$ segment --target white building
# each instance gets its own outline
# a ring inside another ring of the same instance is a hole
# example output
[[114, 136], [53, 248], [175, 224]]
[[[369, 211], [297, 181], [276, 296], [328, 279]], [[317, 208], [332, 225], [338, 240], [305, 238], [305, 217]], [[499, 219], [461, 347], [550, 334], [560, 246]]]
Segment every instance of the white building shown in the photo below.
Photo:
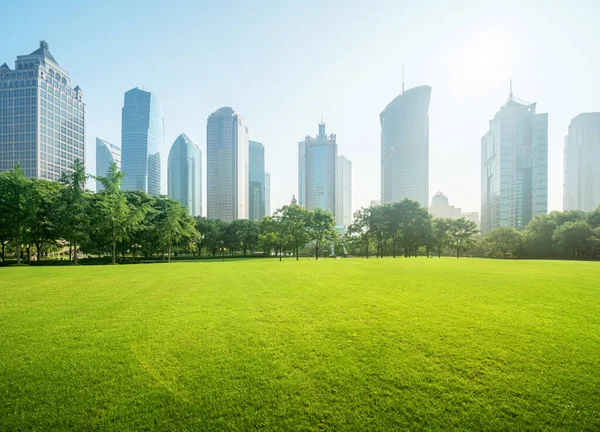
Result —
[[548, 114], [536, 114], [536, 104], [530, 104], [514, 98], [512, 92], [505, 104], [489, 123], [490, 128], [481, 141], [481, 217], [482, 235], [486, 234], [497, 226], [511, 226], [520, 229], [526, 226], [534, 216], [547, 213], [548, 189]]
[[207, 188], [208, 218], [215, 219], [220, 219], [227, 222], [237, 219], [247, 219], [249, 214], [249, 159], [248, 154], [249, 148], [248, 129], [244, 124], [242, 118], [231, 107], [224, 107], [209, 115], [207, 123]]
[[49, 51], [49, 45], [41, 40], [39, 48], [28, 55], [18, 56], [13, 70], [5, 63], [0, 66], [0, 171], [12, 170], [18, 162], [26, 177], [42, 179], [59, 180], [62, 172], [70, 172], [72, 163], [78, 159], [85, 162], [85, 106], [83, 102], [83, 94], [79, 86], [72, 88], [69, 74], [58, 63]]
[[581, 210], [587, 212], [592, 211], [600, 205], [600, 113], [583, 113], [572, 119], [565, 142], [564, 151], [564, 162], [563, 206], [564, 210]]
[[[96, 176], [105, 176], [111, 164], [116, 163], [118, 169], [121, 170], [121, 149], [117, 146], [99, 138], [96, 138]], [[98, 180], [96, 180], [96, 192], [103, 190], [103, 184]]]
[[352, 216], [352, 162], [345, 156], [341, 155], [338, 156], [337, 169], [336, 214], [336, 225], [346, 227], [351, 224]]

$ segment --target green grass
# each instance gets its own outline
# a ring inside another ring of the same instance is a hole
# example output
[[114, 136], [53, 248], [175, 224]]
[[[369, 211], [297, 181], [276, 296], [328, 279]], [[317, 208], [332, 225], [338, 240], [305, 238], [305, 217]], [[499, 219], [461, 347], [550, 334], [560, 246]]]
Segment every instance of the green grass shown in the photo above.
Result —
[[383, 260], [256, 260], [94, 267], [0, 268], [0, 430], [333, 430], [600, 430], [600, 262], [514, 261], [391, 258]]

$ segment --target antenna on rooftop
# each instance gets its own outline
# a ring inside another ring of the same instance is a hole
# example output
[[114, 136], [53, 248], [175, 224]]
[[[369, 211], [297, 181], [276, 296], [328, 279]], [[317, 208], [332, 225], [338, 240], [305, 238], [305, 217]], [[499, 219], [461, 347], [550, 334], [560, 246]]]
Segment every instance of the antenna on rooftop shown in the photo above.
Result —
[[509, 96], [511, 100], [513, 97], [513, 92], [512, 77], [510, 80], [510, 91]]

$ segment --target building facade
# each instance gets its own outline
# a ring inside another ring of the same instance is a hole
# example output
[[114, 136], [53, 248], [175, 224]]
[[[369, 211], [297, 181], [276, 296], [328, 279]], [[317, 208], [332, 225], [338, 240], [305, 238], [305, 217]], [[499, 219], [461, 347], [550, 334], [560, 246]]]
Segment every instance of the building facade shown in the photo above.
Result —
[[564, 148], [563, 205], [563, 210], [581, 210], [587, 212], [592, 211], [600, 205], [600, 113], [583, 113], [572, 119], [565, 142]]
[[336, 225], [339, 226], [346, 227], [350, 225], [352, 220], [352, 163], [346, 156], [340, 155], [337, 160], [337, 180], [336, 203]]
[[407, 199], [418, 201], [424, 208], [428, 207], [429, 187], [429, 107], [431, 93], [431, 86], [420, 86], [408, 90], [395, 98], [380, 114], [381, 134], [381, 203], [386, 204], [400, 201]]
[[307, 207], [306, 200], [306, 141], [300, 141], [298, 144], [298, 204], [304, 207]]
[[506, 103], [489, 123], [490, 128], [481, 141], [481, 226], [483, 236], [498, 226], [512, 226], [518, 229], [524, 228], [534, 216], [547, 213], [548, 191], [548, 114], [536, 114], [536, 105], [517, 100], [511, 93]]
[[[313, 210], [319, 208], [329, 211], [335, 218], [336, 212], [336, 191], [337, 175], [336, 171], [337, 163], [337, 150], [336, 135], [334, 134], [327, 136], [324, 122], [319, 125], [319, 134], [314, 138], [307, 135], [304, 142], [304, 184], [300, 182], [298, 188], [300, 193], [304, 190], [303, 201], [299, 203], [304, 206], [309, 210]], [[301, 162], [300, 156], [302, 144], [299, 144], [299, 166]], [[301, 181], [300, 174], [299, 181]]]
[[461, 208], [458, 208], [453, 205], [450, 205], [447, 196], [441, 192], [437, 192], [432, 198], [431, 203], [429, 210], [432, 216], [439, 218], [446, 218], [457, 219], [461, 217], [462, 212]]
[[265, 201], [265, 180], [264, 145], [258, 142], [249, 140], [249, 220], [259, 221], [264, 218], [266, 206]]
[[168, 197], [178, 201], [187, 208], [190, 216], [202, 216], [202, 154], [200, 148], [189, 139], [186, 134], [182, 133], [175, 141], [170, 150], [168, 160]]
[[62, 172], [71, 172], [71, 166], [75, 160], [85, 161], [85, 106], [83, 102], [83, 94], [79, 86], [72, 88], [69, 74], [58, 63], [49, 51], [49, 45], [43, 40], [38, 49], [27, 55], [17, 56], [14, 71], [5, 63], [0, 66], [0, 171], [12, 170], [18, 162], [26, 177], [53, 180], [59, 180]]
[[[96, 138], [96, 176], [105, 176], [111, 164], [116, 163], [118, 169], [121, 170], [121, 149], [117, 146], [99, 138]], [[96, 192], [102, 191], [104, 187], [100, 181], [96, 179]]]
[[270, 173], [266, 172], [265, 173], [265, 216], [271, 216], [271, 177]]
[[224, 107], [209, 115], [207, 123], [207, 169], [208, 217], [212, 219], [220, 219], [227, 222], [237, 219], [247, 219], [249, 215], [249, 168], [248, 153], [249, 149], [248, 130], [241, 117], [231, 107]]
[[136, 88], [126, 91], [124, 98], [124, 105], [122, 109], [122, 170], [125, 174], [123, 185], [123, 190], [140, 190], [152, 195], [166, 194], [166, 179], [164, 179], [165, 163], [163, 144], [163, 121], [161, 104], [156, 95], [150, 92]]

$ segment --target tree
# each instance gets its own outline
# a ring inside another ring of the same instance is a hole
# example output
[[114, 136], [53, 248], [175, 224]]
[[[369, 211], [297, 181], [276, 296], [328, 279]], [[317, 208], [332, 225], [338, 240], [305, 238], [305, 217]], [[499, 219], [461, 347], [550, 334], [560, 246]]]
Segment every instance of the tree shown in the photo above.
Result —
[[384, 252], [384, 246], [386, 239], [386, 235], [389, 231], [389, 227], [386, 221], [384, 206], [374, 206], [370, 208], [368, 224], [369, 224], [369, 230], [376, 242], [376, 256], [383, 258]]
[[73, 248], [73, 260], [76, 265], [78, 262], [78, 247], [85, 239], [88, 233], [90, 226], [89, 216], [88, 212], [89, 196], [84, 189], [87, 177], [82, 160], [77, 159], [72, 165], [70, 173], [62, 172], [61, 181], [64, 187], [61, 192], [61, 205], [59, 210], [61, 223], [60, 230], [63, 236], [70, 244]]
[[187, 241], [188, 243], [195, 242], [198, 237], [198, 233], [195, 228], [195, 220], [187, 214], [187, 210], [179, 202], [165, 197], [161, 196], [156, 199], [156, 205], [157, 211], [154, 230], [160, 246], [167, 249], [168, 262], [170, 263], [173, 245], [177, 244], [182, 241]]
[[364, 246], [367, 260], [369, 257], [369, 244], [371, 240], [371, 234], [369, 222], [371, 213], [371, 208], [362, 208], [354, 213], [352, 224], [348, 228], [348, 236], [350, 239], [350, 243], [355, 242], [359, 245], [359, 249]]
[[557, 228], [553, 235], [553, 239], [556, 244], [563, 252], [565, 256], [570, 256], [574, 258], [582, 258], [586, 257], [590, 249], [589, 239], [593, 237], [594, 233], [592, 229], [585, 220], [579, 220], [575, 221], [568, 221]]
[[600, 206], [594, 210], [588, 213], [586, 217], [586, 219], [591, 228], [594, 229], [600, 227]]
[[291, 237], [287, 231], [284, 224], [281, 219], [280, 215], [277, 211], [272, 217], [265, 217], [261, 223], [261, 233], [259, 236], [259, 243], [264, 250], [269, 250], [274, 249], [279, 256], [279, 260], [281, 261], [285, 246], [290, 243]]
[[515, 228], [511, 226], [502, 226], [495, 228], [484, 237], [484, 248], [489, 257], [501, 257], [505, 259], [509, 257], [515, 257], [523, 244], [523, 234]]
[[31, 225], [28, 235], [29, 240], [36, 248], [37, 261], [41, 260], [42, 249], [49, 244], [54, 244], [59, 238], [59, 202], [61, 194], [61, 185], [57, 182], [45, 180], [37, 180], [33, 182], [33, 198], [35, 210], [34, 218], [36, 222]]
[[475, 237], [478, 233], [477, 225], [472, 221], [467, 220], [464, 218], [459, 218], [461, 219], [448, 220], [449, 224], [449, 243], [456, 252], [456, 257], [460, 258], [460, 252], [467, 249], [475, 244]]
[[122, 255], [124, 256], [127, 251], [132, 251], [133, 258], [137, 260], [137, 252], [141, 249], [148, 252], [150, 249], [146, 243], [152, 237], [154, 216], [156, 212], [155, 207], [156, 198], [142, 191], [123, 191], [129, 208], [135, 209], [141, 213], [139, 223], [131, 225], [122, 240], [118, 242], [117, 247]]
[[432, 239], [432, 247], [436, 252], [440, 259], [444, 248], [448, 246], [450, 241], [449, 233], [451, 220], [443, 218], [433, 218]]
[[532, 257], [549, 257], [554, 255], [554, 249], [553, 234], [557, 227], [556, 219], [552, 214], [546, 215], [545, 214], [534, 217], [525, 228], [524, 233], [524, 242], [525, 252]]
[[313, 243], [316, 261], [319, 257], [319, 252], [325, 244], [331, 242], [337, 237], [334, 228], [334, 219], [330, 212], [317, 208], [311, 214], [308, 226], [308, 237]]
[[297, 261], [299, 258], [299, 248], [307, 244], [309, 240], [308, 225], [310, 221], [310, 212], [303, 207], [295, 203], [295, 197], [294, 197], [291, 204], [284, 206], [276, 212], [277, 216], [281, 220], [291, 239], [291, 243], [294, 250], [294, 254]]
[[[33, 182], [26, 178], [18, 163], [14, 169], [0, 174], [0, 212], [3, 216], [3, 222], [5, 235], [14, 241], [15, 245], [17, 264], [21, 264], [21, 247], [22, 241], [28, 230], [35, 222], [35, 206]], [[4, 256], [4, 240], [2, 246], [2, 252]]]

